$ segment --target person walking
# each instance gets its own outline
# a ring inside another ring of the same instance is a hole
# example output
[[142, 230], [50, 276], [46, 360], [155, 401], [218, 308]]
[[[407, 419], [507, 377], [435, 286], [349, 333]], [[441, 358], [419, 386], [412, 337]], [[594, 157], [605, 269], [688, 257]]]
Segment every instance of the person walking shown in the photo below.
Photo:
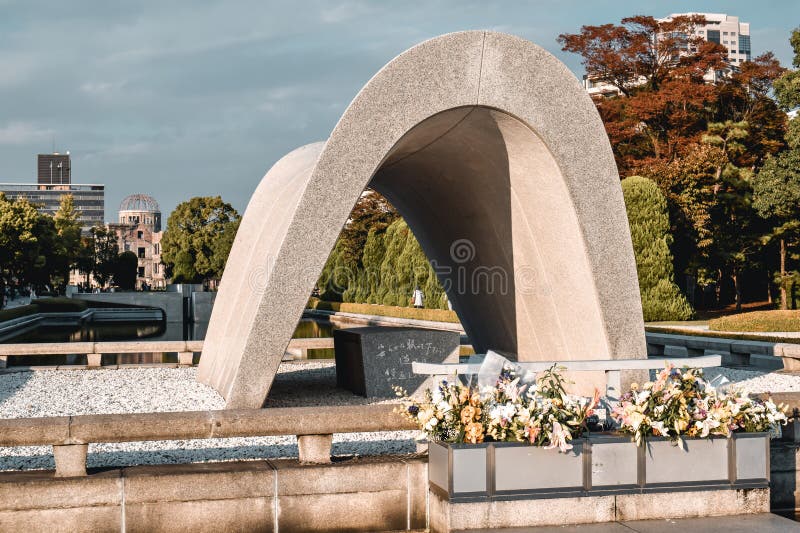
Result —
[[419, 287], [417, 286], [414, 291], [413, 296], [413, 304], [414, 308], [424, 308], [424, 297], [423, 293]]

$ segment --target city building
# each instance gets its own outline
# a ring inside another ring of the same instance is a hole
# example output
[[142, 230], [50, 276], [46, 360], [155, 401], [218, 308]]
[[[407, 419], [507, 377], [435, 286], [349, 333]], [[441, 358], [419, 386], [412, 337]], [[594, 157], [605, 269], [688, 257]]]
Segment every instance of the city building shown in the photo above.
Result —
[[[706, 21], [705, 25], [698, 25], [695, 29], [694, 36], [722, 45], [727, 49], [727, 59], [729, 67], [722, 71], [709, 71], [704, 77], [707, 82], [715, 83], [722, 77], [727, 76], [744, 62], [751, 60], [750, 23], [740, 22], [739, 17], [725, 14], [711, 13], [683, 13], [672, 14], [658, 21], [665, 22], [679, 16], [703, 16]], [[583, 75], [583, 86], [592, 98], [600, 98], [618, 96], [622, 94], [618, 87], [587, 75]], [[687, 43], [683, 53], [690, 54], [697, 51], [693, 46]], [[645, 83], [646, 79], [641, 75], [631, 86]]]
[[138, 256], [137, 289], [148, 287], [152, 289], [166, 288], [166, 278], [164, 272], [164, 266], [161, 262], [162, 217], [159, 205], [153, 197], [142, 194], [136, 194], [126, 197], [121, 203], [118, 215], [118, 221], [107, 226], [117, 234], [120, 252], [131, 251]]
[[58, 210], [62, 197], [69, 194], [73, 196], [75, 207], [80, 213], [80, 221], [85, 231], [95, 225], [104, 223], [105, 217], [104, 205], [105, 195], [105, 186], [101, 184], [72, 184], [70, 153], [65, 154], [38, 154], [37, 159], [37, 183], [0, 183], [0, 192], [5, 193], [6, 197], [13, 200], [23, 198], [37, 206], [41, 212], [53, 215]]
[[[740, 22], [739, 17], [725, 14], [711, 13], [683, 13], [681, 14], [672, 14], [659, 21], [668, 21], [679, 16], [691, 16], [700, 15], [706, 19], [706, 25], [695, 27], [695, 35], [709, 42], [720, 44], [728, 50], [728, 62], [733, 66], [737, 66], [746, 61], [751, 60], [750, 23]], [[688, 53], [693, 51], [690, 47]]]
[[50, 154], [37, 154], [37, 183], [42, 184], [71, 184], [71, 163], [69, 151], [64, 154], [56, 153]]

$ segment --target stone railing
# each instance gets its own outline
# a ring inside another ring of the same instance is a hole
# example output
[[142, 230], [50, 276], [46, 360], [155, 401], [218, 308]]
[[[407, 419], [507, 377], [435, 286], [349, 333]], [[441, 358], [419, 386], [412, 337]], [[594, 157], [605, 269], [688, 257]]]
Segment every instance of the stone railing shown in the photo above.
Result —
[[[179, 365], [191, 365], [195, 354], [203, 351], [203, 340], [199, 341], [133, 341], [109, 342], [32, 343], [0, 344], [0, 368], [6, 367], [8, 356], [21, 357], [29, 356], [68, 355], [87, 355], [87, 368], [100, 368], [103, 354], [160, 353], [177, 353]], [[291, 340], [287, 350], [297, 353], [299, 357], [305, 359], [310, 349], [328, 349], [334, 347], [333, 338], [305, 338]], [[78, 368], [82, 366], [69, 365]]]
[[687, 334], [683, 335], [647, 331], [646, 335], [648, 355], [653, 356], [693, 357], [711, 354], [722, 355], [723, 364], [736, 365], [751, 365], [770, 370], [780, 369], [793, 370], [800, 370], [800, 344], [767, 342], [763, 341], [730, 339]]
[[29, 446], [52, 445], [56, 468], [55, 477], [85, 476], [88, 447], [90, 443], [129, 442], [240, 437], [297, 435], [300, 462], [320, 464], [330, 462], [333, 433], [358, 433], [417, 429], [410, 421], [394, 411], [396, 406], [384, 404], [367, 406], [328, 406], [159, 413], [90, 415], [0, 420], [0, 446]]

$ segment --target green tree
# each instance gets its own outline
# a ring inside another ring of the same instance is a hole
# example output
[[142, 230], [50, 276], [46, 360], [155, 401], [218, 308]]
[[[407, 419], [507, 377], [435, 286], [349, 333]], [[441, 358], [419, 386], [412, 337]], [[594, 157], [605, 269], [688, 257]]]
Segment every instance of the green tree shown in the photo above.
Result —
[[[787, 286], [794, 277], [787, 269], [787, 256], [790, 248], [795, 248], [800, 240], [800, 147], [796, 145], [774, 158], [768, 160], [756, 175], [753, 181], [754, 198], [753, 205], [761, 217], [771, 222], [772, 230], [765, 238], [766, 242], [777, 240], [779, 244], [779, 261], [780, 269], [778, 278], [780, 291], [781, 308], [786, 310], [788, 301], [787, 294]], [[797, 117], [792, 122], [798, 121]]]
[[114, 283], [124, 290], [134, 290], [136, 286], [136, 282], [138, 266], [138, 259], [135, 253], [131, 251], [125, 251], [118, 255], [114, 265], [114, 271], [113, 275]]
[[178, 205], [168, 218], [166, 231], [162, 239], [162, 261], [172, 272], [174, 281], [197, 282], [221, 277], [230, 248], [219, 245], [218, 240], [223, 239], [233, 242], [230, 225], [238, 223], [239, 215], [232, 206], [217, 197], [195, 197]]
[[397, 212], [387, 199], [372, 189], [366, 189], [355, 204], [339, 238], [342, 242], [343, 263], [354, 267], [361, 266], [361, 258], [370, 231], [382, 231], [400, 217]]
[[49, 282], [48, 269], [52, 264], [55, 239], [55, 229], [52, 217], [40, 214], [34, 205], [22, 198], [11, 202], [0, 192], [0, 289], [4, 290], [6, 285], [16, 282], [23, 285], [32, 284], [38, 287]]
[[629, 221], [637, 268], [645, 321], [686, 320], [692, 316], [693, 311], [690, 305], [674, 281], [672, 257], [670, 250], [671, 239], [667, 203], [666, 199], [654, 182], [644, 177], [632, 176], [621, 181]]
[[119, 249], [116, 233], [101, 225], [97, 225], [90, 229], [91, 239], [92, 267], [92, 274], [94, 279], [101, 287], [105, 287], [113, 277], [115, 271]]
[[82, 249], [80, 213], [75, 207], [73, 195], [69, 194], [61, 197], [60, 206], [54, 217], [55, 230], [58, 238], [55, 253], [55, 262], [52, 275], [59, 278], [58, 285], [65, 285], [69, 279], [69, 274], [71, 270], [78, 267]]
[[774, 83], [774, 90], [777, 101], [784, 109], [791, 109], [800, 106], [800, 69], [800, 38], [800, 27], [793, 30], [789, 40], [794, 52], [793, 63], [794, 70], [787, 71], [778, 79]]

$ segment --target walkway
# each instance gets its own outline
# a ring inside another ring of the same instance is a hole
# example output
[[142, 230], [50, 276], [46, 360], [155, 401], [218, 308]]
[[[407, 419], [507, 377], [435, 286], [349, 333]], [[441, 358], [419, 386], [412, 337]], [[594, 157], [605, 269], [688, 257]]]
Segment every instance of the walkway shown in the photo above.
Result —
[[[736, 332], [716, 331], [712, 333], [724, 335], [724, 334], [737, 335], [760, 336], [775, 338], [796, 339], [800, 339], [800, 332], [754, 332], [750, 331], [742, 332]], [[703, 333], [711, 331], [708, 325], [694, 324], [679, 325], [651, 324], [645, 324], [647, 328], [661, 328], [669, 330], [679, 330], [687, 332], [689, 334], [698, 332]]]
[[800, 523], [788, 519], [774, 514], [760, 514], [719, 517], [637, 521], [579, 525], [505, 529], [499, 530], [471, 530], [460, 533], [545, 533], [670, 533], [676, 532], [707, 533], [717, 532], [734, 533], [779, 533], [800, 532]]

